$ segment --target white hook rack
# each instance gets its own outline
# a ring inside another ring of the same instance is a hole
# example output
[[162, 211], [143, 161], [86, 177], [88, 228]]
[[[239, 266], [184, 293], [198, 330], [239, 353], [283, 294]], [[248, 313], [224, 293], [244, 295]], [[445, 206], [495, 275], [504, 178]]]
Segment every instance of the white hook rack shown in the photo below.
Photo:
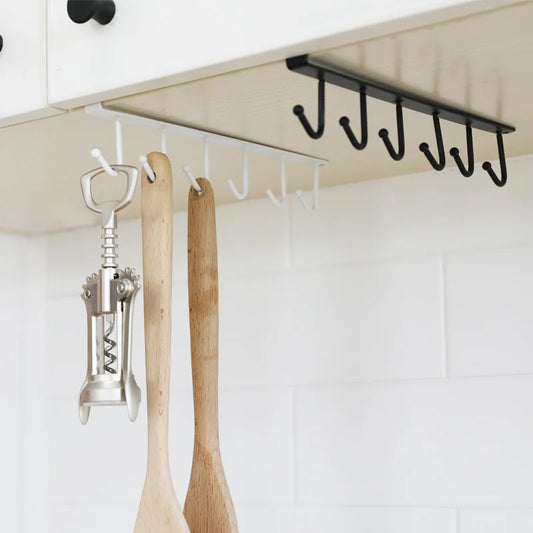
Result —
[[[238, 138], [223, 135], [178, 124], [122, 111], [116, 108], [105, 108], [100, 104], [94, 104], [84, 107], [87, 113], [96, 117], [114, 120], [116, 125], [117, 143], [117, 159], [121, 159], [122, 143], [121, 123], [148, 127], [161, 132], [161, 149], [162, 153], [167, 153], [167, 133], [202, 140], [204, 144], [204, 177], [209, 180], [210, 174], [210, 144], [214, 143], [241, 148], [243, 152], [243, 191], [239, 192], [233, 185], [229, 184], [237, 198], [246, 197], [248, 193], [249, 178], [248, 167], [248, 154], [257, 153], [281, 158], [281, 195], [278, 199], [270, 189], [266, 192], [276, 206], [280, 207], [286, 202], [287, 194], [286, 185], [285, 162], [294, 162], [320, 166], [328, 163], [326, 160], [291, 151]], [[183, 169], [192, 186], [200, 193], [201, 188], [194, 177], [190, 168], [187, 164]], [[99, 162], [108, 173], [115, 173], [112, 168], [99, 153]], [[150, 179], [156, 178], [152, 170], [148, 171], [149, 165], [143, 165]], [[317, 196], [314, 191], [313, 205], [315, 209], [318, 204]], [[140, 163], [146, 163], [142, 159]]]
[[248, 194], [249, 183], [248, 164], [248, 153], [246, 147], [243, 147], [243, 191], [241, 194], [237, 189], [232, 179], [228, 179], [227, 182], [235, 197], [240, 200], [244, 200]]
[[315, 211], [318, 207], [319, 183], [319, 164], [315, 163], [313, 171], [313, 198], [312, 205], [309, 205], [306, 201], [304, 197], [304, 192], [301, 190], [296, 190], [296, 195], [300, 201], [303, 206], [309, 211]]
[[281, 195], [279, 199], [275, 196], [271, 189], [268, 189], [266, 192], [267, 196], [269, 197], [276, 207], [281, 207], [285, 204], [286, 200], [286, 174], [285, 161], [285, 157], [282, 156], [280, 162], [281, 184]]

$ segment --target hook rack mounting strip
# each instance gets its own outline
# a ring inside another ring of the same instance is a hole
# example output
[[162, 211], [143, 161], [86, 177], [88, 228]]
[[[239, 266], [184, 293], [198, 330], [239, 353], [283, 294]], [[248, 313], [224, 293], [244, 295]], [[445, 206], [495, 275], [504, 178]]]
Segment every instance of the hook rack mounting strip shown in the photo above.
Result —
[[310, 156], [276, 147], [254, 142], [209, 131], [160, 120], [147, 116], [123, 111], [117, 108], [104, 107], [99, 103], [86, 106], [85, 111], [89, 115], [110, 120], [118, 120], [123, 124], [128, 124], [144, 126], [166, 133], [200, 139], [208, 142], [243, 148], [249, 153], [259, 153], [272, 156], [284, 157], [285, 161], [298, 162], [316, 165], [324, 165], [329, 164], [327, 160]]
[[364, 89], [367, 95], [391, 103], [401, 103], [402, 107], [433, 116], [437, 111], [440, 118], [463, 125], [469, 125], [473, 128], [493, 133], [510, 133], [515, 131], [514, 127], [488, 118], [465, 111], [393, 86], [328, 64], [318, 59], [310, 58], [307, 54], [286, 59], [286, 64], [289, 70], [351, 90], [358, 92]]

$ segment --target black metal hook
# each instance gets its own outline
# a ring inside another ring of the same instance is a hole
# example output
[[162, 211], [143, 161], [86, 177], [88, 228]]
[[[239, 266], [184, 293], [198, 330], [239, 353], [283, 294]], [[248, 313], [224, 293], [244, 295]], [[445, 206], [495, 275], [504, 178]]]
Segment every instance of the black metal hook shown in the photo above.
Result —
[[472, 133], [472, 127], [470, 123], [466, 123], [466, 128], [467, 155], [468, 161], [468, 167], [465, 167], [459, 154], [460, 153], [458, 148], [454, 147], [450, 150], [450, 154], [454, 159], [457, 165], [459, 170], [464, 177], [470, 177], [474, 172], [475, 163], [474, 159], [474, 155]]
[[383, 128], [379, 130], [378, 134], [382, 139], [389, 154], [395, 161], [399, 161], [404, 157], [405, 151], [405, 139], [404, 134], [403, 113], [401, 101], [399, 99], [396, 104], [396, 115], [398, 135], [398, 151], [395, 150], [389, 138], [389, 133], [387, 129]]
[[428, 160], [431, 165], [436, 171], [440, 171], [444, 169], [445, 165], [445, 152], [442, 135], [440, 123], [439, 112], [435, 111], [433, 114], [433, 120], [438, 151], [438, 156], [439, 160], [437, 161], [431, 152], [428, 143], [421, 143], [419, 146], [420, 151], [422, 151]]
[[353, 147], [358, 150], [362, 150], [366, 147], [368, 140], [368, 125], [367, 112], [366, 91], [361, 87], [360, 94], [360, 102], [361, 124], [361, 140], [358, 141], [350, 126], [350, 121], [348, 117], [344, 116], [340, 118], [339, 123], [344, 130]]
[[293, 113], [297, 116], [308, 135], [314, 139], [318, 139], [323, 135], [325, 126], [325, 80], [320, 78], [318, 88], [318, 126], [316, 132], [311, 126], [305, 114], [303, 106], [299, 105], [294, 106]]
[[492, 180], [498, 187], [502, 187], [506, 184], [507, 178], [507, 171], [503, 139], [503, 136], [501, 132], [497, 132], [497, 138], [498, 152], [499, 156], [501, 173], [501, 178], [498, 178], [492, 167], [491, 163], [487, 161], [483, 163], [482, 168], [488, 173]]

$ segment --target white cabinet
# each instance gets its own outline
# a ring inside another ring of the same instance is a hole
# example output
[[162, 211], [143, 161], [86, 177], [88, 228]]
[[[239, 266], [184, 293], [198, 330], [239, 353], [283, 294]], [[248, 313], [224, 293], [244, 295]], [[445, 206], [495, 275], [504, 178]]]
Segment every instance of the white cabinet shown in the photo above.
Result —
[[488, 0], [481, 2], [458, 0], [372, 0], [271, 0], [258, 2], [249, 0], [116, 0], [116, 15], [108, 25], [101, 25], [93, 20], [78, 25], [68, 18], [66, 0], [48, 0], [49, 9], [48, 26], [49, 100], [51, 104], [67, 108], [153, 89], [214, 74], [359, 40], [473, 13], [512, 3], [508, 0]]
[[6, 1], [0, 3], [0, 33], [3, 39], [3, 48], [0, 53], [0, 126], [21, 122], [49, 115], [58, 112], [47, 108], [46, 80], [47, 76], [46, 65], [46, 4], [40, 0], [26, 0], [22, 3]]

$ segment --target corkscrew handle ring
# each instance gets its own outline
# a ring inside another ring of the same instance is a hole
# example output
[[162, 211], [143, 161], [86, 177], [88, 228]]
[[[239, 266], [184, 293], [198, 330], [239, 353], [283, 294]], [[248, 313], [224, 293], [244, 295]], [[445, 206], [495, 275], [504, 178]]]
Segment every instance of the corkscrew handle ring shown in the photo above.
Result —
[[99, 175], [106, 172], [101, 167], [88, 172], [81, 177], [81, 187], [84, 200], [88, 208], [94, 212], [102, 214], [105, 218], [109, 218], [113, 212], [117, 212], [129, 205], [133, 199], [136, 188], [138, 173], [137, 168], [129, 165], [113, 165], [112, 168], [118, 173], [126, 174], [127, 180], [126, 191], [124, 197], [118, 201], [96, 203], [93, 197], [91, 189], [92, 180]]

